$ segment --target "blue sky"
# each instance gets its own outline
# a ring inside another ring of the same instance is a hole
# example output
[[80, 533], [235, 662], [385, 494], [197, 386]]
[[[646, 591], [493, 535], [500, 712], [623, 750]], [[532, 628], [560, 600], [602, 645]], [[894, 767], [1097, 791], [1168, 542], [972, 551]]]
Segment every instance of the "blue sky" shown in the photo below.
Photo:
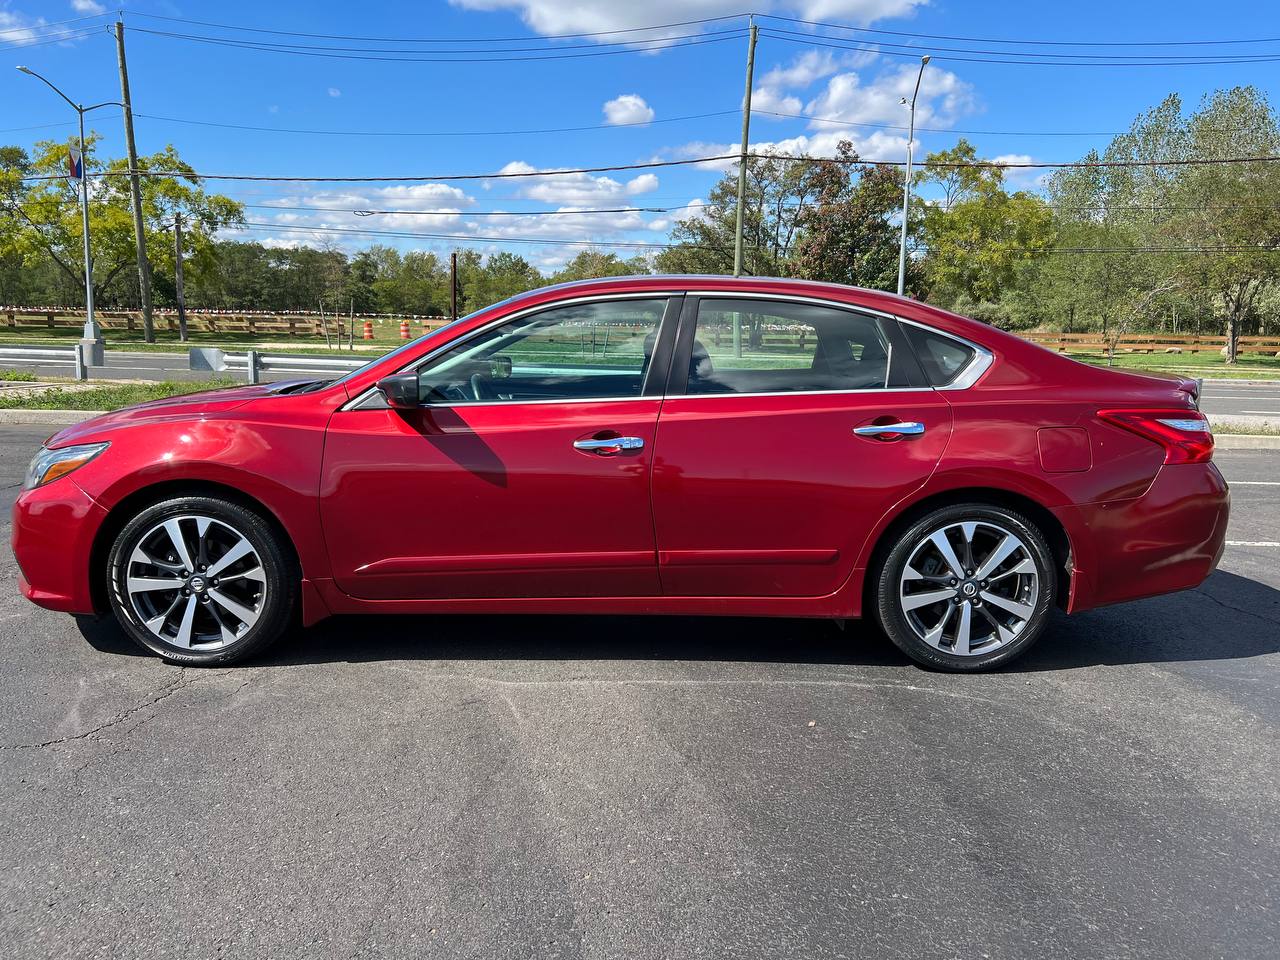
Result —
[[[644, 32], [634, 28], [753, 12], [889, 31], [977, 40], [918, 39], [887, 33], [858, 33], [767, 19], [757, 52], [755, 108], [799, 117], [754, 116], [752, 142], [821, 154], [845, 136], [869, 159], [902, 159], [906, 110], [897, 100], [913, 84], [920, 51], [933, 53], [919, 102], [917, 150], [950, 147], [964, 129], [985, 156], [1068, 161], [1105, 142], [1172, 91], [1191, 106], [1214, 88], [1250, 83], [1274, 94], [1280, 62], [1123, 67], [970, 62], [993, 56], [943, 47], [1103, 57], [1280, 54], [1280, 41], [1221, 46], [1108, 48], [1097, 43], [1280, 38], [1280, 5], [1239, 0], [1118, 3], [1078, 0], [1070, 4], [980, 0], [780, 0], [753, 4], [722, 0], [456, 0], [450, 2], [287, 2], [133, 0], [124, 13], [139, 149], [147, 153], [171, 143], [199, 170], [212, 173], [389, 177], [612, 165], [712, 155], [737, 148], [746, 43], [739, 18]], [[376, 241], [445, 252], [461, 242], [309, 232], [314, 227], [585, 241], [628, 255], [640, 249], [609, 244], [662, 242], [681, 207], [704, 199], [718, 172], [706, 164], [577, 177], [426, 184], [218, 184], [216, 188], [248, 203], [247, 219], [269, 225], [245, 233], [270, 244], [330, 242], [348, 250]], [[119, 90], [108, 5], [94, 0], [0, 0], [0, 142], [25, 144], [74, 132], [73, 114], [51, 91], [12, 68], [25, 63], [83, 102], [117, 99]], [[446, 48], [558, 58], [475, 63], [395, 62], [345, 57], [424, 56], [417, 51]], [[463, 241], [482, 250], [514, 249], [544, 269], [553, 269], [580, 249], [566, 244]], [[91, 122], [111, 156], [124, 153], [118, 112], [106, 108]], [[306, 47], [294, 54], [182, 39], [165, 33]], [[248, 32], [185, 22], [195, 20], [274, 31], [365, 38], [398, 38], [397, 43]], [[642, 207], [646, 212], [539, 216], [485, 216], [481, 214]], [[420, 211], [368, 217], [323, 208]], [[1012, 40], [1080, 41], [1095, 46], [1045, 47]], [[547, 40], [555, 36], [619, 30], [631, 33]], [[588, 126], [573, 132], [479, 134]], [[177, 120], [267, 128], [234, 129]]]

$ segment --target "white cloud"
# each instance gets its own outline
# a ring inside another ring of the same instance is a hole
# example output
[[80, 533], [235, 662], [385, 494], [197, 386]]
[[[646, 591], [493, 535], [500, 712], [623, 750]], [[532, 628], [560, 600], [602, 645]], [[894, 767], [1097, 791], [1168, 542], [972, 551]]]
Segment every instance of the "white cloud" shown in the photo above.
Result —
[[[659, 184], [658, 177], [651, 173], [640, 174], [624, 182], [605, 176], [596, 176], [582, 173], [551, 176], [532, 176], [508, 181], [521, 197], [540, 200], [547, 203], [580, 206], [596, 205], [621, 202], [656, 189]], [[540, 170], [522, 161], [513, 161], [501, 168], [501, 173], [544, 173], [555, 168]]]
[[71, 6], [75, 12], [87, 15], [95, 15], [104, 13], [106, 9], [104, 5], [94, 0], [71, 0]]
[[21, 14], [4, 9], [0, 9], [0, 43], [24, 44], [39, 38], [40, 34], [39, 28], [45, 25], [44, 18], [31, 19]]
[[327, 92], [328, 96], [332, 98], [336, 98], [341, 97], [342, 93], [340, 89], [335, 87], [328, 87]]
[[635, 94], [624, 94], [606, 102], [602, 107], [608, 124], [613, 125], [643, 124], [652, 121], [655, 115], [654, 111], [643, 98]]
[[[543, 35], [615, 31], [701, 18], [742, 16], [741, 0], [650, 0], [644, 3], [620, 2], [616, 0], [578, 0], [570, 4], [562, 0], [449, 0], [453, 5], [479, 11], [516, 11], [530, 30]], [[774, 0], [755, 4], [755, 11], [797, 14], [807, 19], [835, 18], [850, 24], [865, 26], [876, 20], [909, 14], [928, 0]], [[696, 32], [698, 27], [680, 26], [666, 30], [640, 32], [627, 39], [649, 40]], [[596, 37], [601, 42], [618, 42], [618, 37]]]
[[[912, 96], [919, 71], [917, 64], [898, 64], [896, 68], [881, 74], [868, 85], [857, 72], [840, 73], [830, 78], [823, 91], [806, 105], [804, 113], [814, 117], [856, 123], [882, 123], [906, 126], [909, 110], [901, 101]], [[916, 105], [916, 126], [939, 125], [944, 126], [954, 122], [957, 117], [974, 109], [975, 100], [972, 87], [949, 70], [934, 68], [925, 68]], [[824, 125], [817, 122], [811, 126], [816, 129]]]

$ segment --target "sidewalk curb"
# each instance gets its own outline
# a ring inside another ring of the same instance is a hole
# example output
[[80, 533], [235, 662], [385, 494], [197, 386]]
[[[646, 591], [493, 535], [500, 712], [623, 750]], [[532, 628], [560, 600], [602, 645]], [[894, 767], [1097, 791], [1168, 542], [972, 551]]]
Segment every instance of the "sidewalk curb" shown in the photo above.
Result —
[[98, 411], [55, 409], [0, 409], [0, 424], [53, 425], [71, 425], [101, 415], [107, 411]]
[[1250, 434], [1214, 434], [1214, 447], [1221, 449], [1269, 449], [1280, 450], [1280, 435]]

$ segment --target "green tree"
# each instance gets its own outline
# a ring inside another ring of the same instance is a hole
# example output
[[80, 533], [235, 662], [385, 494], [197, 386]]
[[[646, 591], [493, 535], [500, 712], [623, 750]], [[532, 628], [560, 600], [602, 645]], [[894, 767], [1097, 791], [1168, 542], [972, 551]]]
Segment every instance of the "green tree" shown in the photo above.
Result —
[[1040, 198], [1026, 192], [1006, 192], [1001, 169], [977, 166], [976, 149], [963, 138], [954, 149], [929, 154], [925, 162], [939, 165], [925, 168], [915, 181], [922, 186], [937, 186], [943, 193], [941, 201], [922, 202], [921, 235], [926, 252], [925, 265], [931, 300], [946, 306], [973, 305], [998, 301], [1020, 276], [1021, 266], [1046, 254], [1053, 245], [1053, 213]]
[[638, 275], [651, 273], [648, 259], [643, 256], [637, 256], [623, 261], [616, 253], [608, 253], [595, 249], [588, 249], [580, 252], [559, 271], [548, 279], [553, 283], [559, 283], [603, 277]]
[[[795, 244], [793, 271], [799, 277], [885, 290], [896, 288], [900, 243], [899, 230], [891, 221], [901, 202], [902, 177], [893, 166], [861, 164], [850, 142], [842, 140], [837, 149], [838, 163], [814, 164], [807, 172], [805, 188], [812, 201], [800, 217], [801, 234]], [[916, 287], [916, 265], [909, 260], [908, 287]]]
[[[77, 184], [63, 176], [67, 145], [56, 141], [40, 141], [28, 162], [9, 150], [0, 164], [0, 199], [9, 224], [0, 231], [0, 256], [16, 254], [28, 262], [46, 257], [75, 286], [83, 289], [82, 227]], [[169, 174], [141, 177], [142, 206], [149, 253], [159, 272], [172, 274], [172, 219], [177, 212], [183, 214], [187, 246], [197, 271], [210, 254], [213, 234], [220, 228], [243, 222], [242, 206], [227, 197], [206, 193], [199, 178], [171, 146], [155, 154], [139, 158], [139, 169]], [[103, 161], [92, 148], [99, 138], [91, 137], [87, 143], [86, 171], [97, 175], [91, 180], [90, 227], [93, 255], [93, 287], [97, 298], [136, 260], [128, 184], [126, 160]]]
[[[750, 275], [787, 276], [792, 251], [799, 234], [801, 217], [812, 200], [810, 182], [803, 164], [783, 155], [748, 158], [744, 211], [743, 272]], [[658, 271], [664, 273], [730, 274], [733, 268], [736, 227], [738, 174], [736, 164], [710, 191], [706, 205], [694, 215], [677, 221], [672, 230], [671, 239], [675, 246], [660, 253], [656, 259]]]

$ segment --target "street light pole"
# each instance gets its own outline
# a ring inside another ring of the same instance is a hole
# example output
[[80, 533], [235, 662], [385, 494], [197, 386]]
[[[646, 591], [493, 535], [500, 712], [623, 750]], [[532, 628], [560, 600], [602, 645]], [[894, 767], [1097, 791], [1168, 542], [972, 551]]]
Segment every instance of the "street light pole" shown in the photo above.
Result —
[[83, 342], [90, 356], [89, 363], [101, 366], [104, 342], [100, 328], [96, 322], [94, 304], [89, 217], [88, 166], [85, 146], [84, 115], [96, 109], [110, 105], [123, 106], [119, 101], [108, 101], [86, 107], [73, 101], [48, 79], [27, 67], [19, 65], [18, 70], [45, 83], [77, 112], [79, 125], [80, 181], [80, 195], [82, 219], [85, 284], [86, 319], [83, 331]]
[[[926, 54], [921, 57], [920, 67], [912, 97], [909, 101], [910, 110], [909, 131], [907, 148], [902, 217], [897, 292], [899, 296], [904, 295], [906, 258], [906, 247], [911, 189], [915, 110], [924, 69], [931, 57]], [[908, 102], [904, 99], [903, 104]]]

